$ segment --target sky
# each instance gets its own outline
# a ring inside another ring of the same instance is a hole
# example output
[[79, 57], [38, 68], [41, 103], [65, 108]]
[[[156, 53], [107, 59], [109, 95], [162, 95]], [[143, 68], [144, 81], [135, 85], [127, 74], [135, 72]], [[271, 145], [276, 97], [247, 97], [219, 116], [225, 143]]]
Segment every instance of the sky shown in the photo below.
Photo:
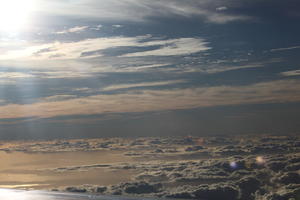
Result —
[[16, 0], [0, 0], [0, 139], [36, 139], [150, 136], [251, 134], [269, 133], [274, 134], [297, 134], [300, 130], [298, 122], [300, 115], [300, 38], [300, 2], [293, 0], [254, 0], [250, 1], [216, 0], [80, 0], [30, 0], [21, 2]]

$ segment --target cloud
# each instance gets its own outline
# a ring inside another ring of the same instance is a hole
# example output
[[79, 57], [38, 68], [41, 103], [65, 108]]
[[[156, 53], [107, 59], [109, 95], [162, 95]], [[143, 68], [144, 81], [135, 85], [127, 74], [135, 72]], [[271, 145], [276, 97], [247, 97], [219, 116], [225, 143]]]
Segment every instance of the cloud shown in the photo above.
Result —
[[76, 96], [74, 95], [54, 95], [56, 96], [52, 96], [40, 99], [41, 101], [46, 102], [51, 102], [60, 101], [76, 98]]
[[[22, 49], [18, 49], [5, 52], [0, 56], [0, 60], [24, 59], [47, 60], [52, 59], [50, 60], [80, 59], [84, 59], [103, 56], [101, 53], [102, 50], [120, 47], [153, 47], [162, 46], [162, 47], [152, 51], [148, 51], [123, 55], [123, 57], [142, 56], [163, 56], [182, 55], [195, 53], [212, 49], [206, 45], [209, 43], [200, 38], [184, 38], [161, 40], [153, 40], [151, 35], [143, 35], [145, 36], [129, 37], [112, 37], [87, 39], [76, 42], [58, 42], [47, 44], [26, 44]], [[149, 41], [143, 41], [145, 40], [151, 40]]]
[[0, 72], [0, 83], [2, 86], [7, 85], [16, 85], [18, 80], [20, 80], [33, 78], [37, 77], [34, 74], [21, 72]]
[[[31, 69], [27, 76], [33, 76], [39, 78], [84, 78], [96, 76], [104, 72], [160, 72], [189, 73], [193, 72], [208, 73], [217, 73], [225, 71], [261, 67], [271, 63], [267, 61], [262, 63], [251, 63], [235, 65], [230, 59], [226, 60], [221, 63], [215, 62], [208, 59], [211, 56], [202, 55], [213, 49], [210, 43], [201, 37], [189, 38], [171, 38], [169, 39], [157, 38], [150, 35], [143, 35], [134, 37], [109, 37], [93, 38], [70, 42], [51, 42], [53, 43], [19, 42], [20, 46], [5, 50], [0, 54], [1, 65], [10, 67]], [[197, 53], [201, 54], [201, 56], [188, 55]]]
[[90, 28], [92, 30], [96, 30], [97, 31], [102, 30], [100, 29], [104, 26], [100, 25], [95, 26]]
[[223, 185], [219, 184], [213, 185], [213, 184], [211, 185], [202, 185], [194, 191], [193, 190], [193, 195], [194, 195], [196, 199], [210, 199], [215, 200], [219, 199], [230, 200], [237, 199], [238, 195], [238, 190], [235, 188], [229, 185]]
[[284, 185], [279, 189], [276, 191], [268, 193], [264, 195], [263, 194], [263, 199], [297, 199], [299, 196], [300, 195], [299, 184], [291, 184], [287, 185]]
[[278, 180], [273, 180], [280, 183], [284, 185], [295, 184], [299, 184], [300, 182], [300, 174], [296, 172], [287, 172], [289, 173], [285, 173], [281, 176], [280, 177], [276, 177], [277, 179]]
[[103, 91], [110, 91], [122, 89], [127, 89], [141, 87], [147, 87], [160, 86], [164, 86], [176, 84], [182, 83], [186, 82], [183, 80], [177, 80], [173, 81], [169, 81], [153, 82], [143, 82], [139, 83], [127, 84], [113, 85], [106, 87], [100, 90]]
[[27, 78], [32, 78], [35, 76], [33, 75], [28, 73], [18, 72], [0, 72], [0, 78], [3, 79], [12, 79]]
[[[57, 34], [62, 34], [75, 33], [79, 33], [84, 31], [88, 29], [90, 27], [88, 26], [78, 26], [64, 30], [56, 32], [54, 33]], [[95, 27], [98, 28], [98, 27], [99, 26]]]
[[216, 10], [219, 11], [224, 11], [228, 9], [226, 6], [221, 6], [223, 7], [217, 7]]
[[[299, 144], [299, 136], [274, 136], [257, 134], [257, 135], [213, 137], [185, 137], [109, 138], [66, 140], [11, 142], [3, 142], [0, 151], [37, 152], [44, 152], [43, 156], [50, 152], [80, 152], [84, 155], [88, 155], [92, 152], [102, 154], [101, 149], [118, 150], [113, 152], [116, 159], [109, 162], [100, 160], [96, 163], [83, 162], [68, 166], [69, 162], [64, 165], [56, 166], [38, 168], [38, 173], [58, 173], [62, 176], [71, 173], [75, 176], [83, 171], [93, 173], [97, 170], [105, 169], [107, 173], [123, 173], [133, 175], [124, 182], [115, 182], [111, 185], [107, 185], [107, 182], [100, 182], [104, 185], [82, 185], [81, 178], [71, 186], [62, 185], [57, 189], [70, 192], [99, 193], [106, 195], [134, 195], [138, 197], [165, 197], [189, 199], [208, 199], [217, 200], [221, 199], [240, 200], [257, 200], [274, 198], [285, 199], [295, 198], [300, 194], [299, 185], [300, 175], [298, 169], [284, 167], [276, 170], [272, 167], [274, 162], [281, 162], [287, 166], [300, 164]], [[256, 153], [250, 152], [248, 154], [238, 153], [234, 156], [217, 154], [219, 150], [239, 149], [260, 148], [266, 146], [280, 146], [284, 146], [285, 151], [267, 153], [262, 150]], [[199, 142], [209, 151], [210, 155], [205, 157], [201, 155], [195, 156], [194, 152], [184, 151], [188, 147], [199, 147]], [[128, 158], [121, 156], [128, 151], [136, 153], [138, 157]], [[264, 156], [265, 164], [257, 163], [257, 156]], [[175, 148], [179, 151], [171, 155], [166, 151], [171, 148]], [[155, 153], [156, 149], [161, 149], [164, 153]], [[84, 184], [90, 180], [83, 179]]]
[[3, 85], [15, 85], [16, 83], [16, 81], [14, 80], [7, 80], [3, 79], [5, 80], [0, 80], [0, 84]]
[[[130, 53], [121, 56], [124, 57], [130, 57], [149, 56], [170, 56], [183, 55], [196, 53], [202, 51], [206, 51], [212, 48], [207, 46], [208, 43], [201, 39], [189, 38], [181, 38], [179, 39], [178, 39], [166, 41], [163, 47], [155, 50], [145, 51], [144, 52]], [[150, 45], [162, 45], [161, 41], [155, 41], [153, 42], [149, 42]]]
[[189, 64], [188, 63], [184, 70], [182, 71], [189, 72], [201, 72], [211, 74], [228, 71], [236, 70], [241, 69], [254, 68], [263, 67], [267, 62], [263, 63], [254, 63], [242, 65], [233, 66], [227, 65], [215, 65], [213, 64], [206, 66], [206, 70], [204, 67], [204, 69], [200, 67], [196, 67]]
[[83, 193], [87, 192], [87, 189], [80, 187], [68, 186], [70, 187], [66, 187], [65, 190], [68, 192], [74, 192]]
[[116, 195], [126, 194], [135, 195], [142, 195], [154, 193], [158, 193], [162, 190], [162, 185], [160, 184], [153, 184], [145, 182], [128, 182], [126, 183], [122, 183], [108, 187], [102, 186], [85, 185], [81, 186], [70, 186], [63, 189], [64, 191], [71, 192], [76, 192], [83, 193], [87, 192], [108, 193]]
[[[162, 2], [158, 0], [128, 0], [124, 1], [118, 0], [103, 0], [100, 5], [97, 0], [80, 0], [75, 3], [70, 4], [65, 2], [56, 0], [54, 1], [48, 2], [44, 0], [40, 0], [42, 5], [39, 9], [45, 13], [52, 14], [52, 15], [73, 16], [92, 19], [116, 21], [145, 21], [151, 19], [154, 17], [165, 17], [178, 16], [186, 18], [198, 17], [198, 18], [211, 23], [226, 23], [234, 21], [247, 20], [251, 20], [252, 18], [244, 15], [221, 12], [215, 8], [225, 8], [226, 6], [218, 6], [221, 2], [216, 0], [212, 2], [207, 0], [200, 1], [194, 0], [189, 0], [188, 2], [184, 2], [177, 0], [169, 0], [168, 3]], [[233, 2], [224, 2], [231, 5]], [[50, 11], [48, 7], [52, 8]], [[222, 5], [225, 5], [223, 1]], [[217, 5], [212, 7], [211, 5]]]
[[51, 171], [58, 172], [75, 171], [87, 171], [91, 169], [92, 169], [107, 168], [111, 166], [112, 165], [106, 164], [95, 164], [91, 165], [85, 165], [77, 166], [63, 167], [52, 169], [50, 169]]
[[121, 192], [121, 193], [134, 194], [145, 194], [154, 193], [158, 193], [160, 192], [162, 188], [162, 184], [156, 183], [158, 184], [153, 184], [145, 182], [132, 182], [130, 183], [126, 183], [117, 185], [110, 188], [113, 190], [112, 193]]
[[279, 48], [269, 50], [272, 52], [283, 51], [298, 49], [300, 48], [300, 46], [291, 46], [293, 47]]
[[[194, 199], [221, 199], [234, 199], [241, 200], [246, 199], [257, 200], [275, 196], [292, 198], [299, 194], [299, 183], [300, 177], [298, 169], [284, 167], [276, 170], [272, 167], [274, 162], [282, 162], [287, 166], [300, 164], [299, 146], [296, 145], [299, 140], [299, 136], [285, 136], [251, 135], [252, 136], [216, 137], [207, 137], [203, 138], [195, 137], [121, 138], [65, 140], [55, 140], [34, 142], [30, 141], [22, 142], [4, 142], [0, 150], [4, 151], [41, 152], [83, 152], [98, 151], [104, 148], [118, 151], [113, 153], [117, 158], [127, 151], [136, 152], [139, 157], [127, 159], [121, 158], [121, 162], [117, 161], [92, 163], [82, 163], [73, 165], [39, 169], [39, 172], [54, 172], [62, 174], [71, 172], [75, 174], [84, 171], [93, 171], [103, 169], [113, 171], [113, 173], [123, 172], [133, 174], [129, 181], [121, 183], [115, 183], [109, 186], [93, 185], [83, 185], [65, 186], [59, 189], [71, 192], [88, 192], [119, 195], [130, 194], [140, 196], [168, 197]], [[283, 144], [285, 151], [268, 153], [261, 151], [255, 153], [251, 152], [247, 154], [239, 153], [235, 156], [214, 154], [220, 150], [243, 149], [247, 152], [249, 148], [260, 148], [266, 146], [278, 146]], [[194, 152], [184, 151], [188, 147], [198, 147], [200, 139], [203, 147], [208, 150], [211, 154], [205, 157], [201, 155], [195, 156]], [[264, 155], [265, 165], [257, 162], [257, 155]], [[171, 148], [175, 148], [179, 151], [171, 155], [166, 151]], [[156, 154], [155, 149], [161, 149], [164, 153]], [[227, 141], [222, 143], [223, 139]]]
[[126, 93], [114, 94], [107, 95], [101, 94], [92, 96], [75, 98], [71, 99], [51, 102], [43, 101], [31, 104], [20, 105], [18, 104], [9, 104], [4, 106], [0, 106], [0, 114], [1, 118], [12, 118], [35, 117], [46, 118], [58, 116], [75, 115], [88, 115], [110, 113], [142, 112], [171, 110], [226, 105], [254, 104], [261, 103], [275, 103], [300, 102], [299, 84], [299, 80], [283, 80], [279, 81], [264, 82], [246, 86], [220, 86], [197, 88], [162, 90], [144, 90], [136, 92], [134, 91]]
[[6, 100], [0, 99], [0, 104], [2, 104], [6, 103]]
[[152, 64], [147, 64], [147, 63], [143, 65], [134, 66], [122, 67], [123, 68], [114, 69], [114, 71], [119, 72], [136, 72], [147, 71], [156, 70], [160, 70], [160, 68], [163, 68], [172, 65], [171, 63]]
[[281, 75], [286, 76], [299, 76], [300, 74], [300, 70], [292, 70], [290, 71], [282, 72]]
[[119, 28], [123, 27], [123, 25], [115, 24], [117, 25], [113, 25], [111, 26], [115, 28]]

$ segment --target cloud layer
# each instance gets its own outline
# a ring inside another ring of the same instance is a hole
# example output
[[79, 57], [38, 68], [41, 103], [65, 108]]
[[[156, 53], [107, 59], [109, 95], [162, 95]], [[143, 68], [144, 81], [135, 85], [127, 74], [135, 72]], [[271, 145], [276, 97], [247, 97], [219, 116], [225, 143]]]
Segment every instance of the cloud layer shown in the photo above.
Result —
[[[299, 192], [300, 170], [299, 139], [297, 135], [282, 136], [260, 135], [247, 136], [223, 137], [176, 137], [138, 138], [134, 139], [126, 138], [93, 139], [77, 140], [47, 141], [37, 143], [29, 142], [2, 144], [8, 147], [0, 149], [11, 153], [15, 151], [22, 152], [43, 152], [44, 157], [53, 152], [75, 152], [79, 154], [87, 151], [87, 155], [99, 151], [102, 155], [107, 149], [115, 155], [122, 153], [130, 159], [126, 162], [108, 162], [101, 160], [93, 164], [70, 166], [61, 166], [57, 168], [44, 168], [38, 170], [62, 175], [70, 173], [74, 174], [105, 169], [107, 173], [115, 173], [126, 172], [133, 175], [130, 181], [109, 185], [77, 184], [56, 188], [62, 190], [70, 192], [93, 193], [115, 195], [132, 195], [140, 197], [164, 197], [186, 199], [208, 199], [249, 200], [298, 198]], [[88, 179], [83, 180], [88, 183]]]
[[[296, 102], [300, 100], [299, 85], [298, 81], [294, 80], [289, 80], [285, 81], [279, 81], [259, 83], [248, 86], [237, 86], [239, 87], [223, 86], [181, 89], [163, 90], [151, 90], [147, 89], [137, 92], [133, 91], [119, 94], [101, 94], [82, 98], [78, 98], [71, 96], [60, 96], [48, 97], [39, 102], [26, 105], [22, 105], [10, 104], [1, 106], [1, 118], [20, 118], [29, 117], [48, 118], [57, 116], [76, 115], [87, 115], [109, 113], [144, 112], [153, 111], [168, 110], [185, 109], [225, 105], [265, 103]], [[117, 85], [104, 88], [104, 90], [121, 89], [144, 86], [154, 86], [178, 83], [179, 81], [162, 83], [162, 82], [137, 85]], [[285, 95], [282, 94], [283, 89]]]
[[[153, 1], [145, 0], [140, 1], [134, 0], [130, 0], [122, 1], [118, 0], [108, 1], [102, 1], [101, 6], [96, 0], [82, 0], [70, 5], [64, 2], [58, 1], [52, 1], [51, 3], [40, 0], [42, 5], [41, 10], [50, 14], [55, 14], [48, 10], [47, 7], [53, 7], [56, 15], [58, 14], [63, 15], [78, 16], [89, 18], [94, 18], [99, 20], [137, 21], [146, 20], [152, 17], [163, 16], [168, 17], [172, 16], [191, 17], [197, 16], [204, 19], [209, 22], [216, 23], [224, 23], [242, 20], [251, 20], [251, 17], [246, 15], [227, 13], [225, 9], [218, 9], [226, 6], [221, 5], [230, 4], [231, 6], [231, 2], [220, 3], [222, 1], [200, 1], [190, 0], [184, 3], [177, 0], [170, 0], [167, 4], [157, 0]], [[67, 11], [63, 8], [68, 7]], [[121, 13], [120, 10], [126, 11]], [[85, 9], [85, 13], [81, 11]]]

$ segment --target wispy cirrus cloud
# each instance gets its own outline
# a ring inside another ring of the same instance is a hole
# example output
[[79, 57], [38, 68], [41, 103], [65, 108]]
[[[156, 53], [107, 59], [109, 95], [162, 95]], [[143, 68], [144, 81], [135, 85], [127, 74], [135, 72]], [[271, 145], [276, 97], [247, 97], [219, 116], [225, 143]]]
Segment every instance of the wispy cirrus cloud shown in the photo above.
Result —
[[58, 116], [77, 115], [87, 115], [111, 113], [161, 111], [169, 110], [186, 109], [226, 105], [234, 105], [249, 104], [295, 102], [300, 101], [300, 84], [299, 80], [283, 80], [279, 81], [264, 82], [246, 86], [223, 86], [201, 87], [182, 89], [160, 90], [144, 90], [137, 93], [133, 91], [131, 92], [107, 95], [108, 94], [102, 94], [85, 97], [76, 97], [69, 99], [53, 97], [49, 97], [39, 102], [31, 104], [9, 104], [0, 106], [0, 115], [2, 119], [24, 118], [28, 117], [49, 118]]
[[163, 86], [177, 84], [187, 82], [183, 80], [173, 80], [175, 81], [170, 81], [152, 82], [143, 82], [128, 84], [123, 84], [113, 85], [106, 87], [100, 90], [103, 91], [110, 91], [122, 89], [126, 89], [142, 87], [148, 87], [159, 86]]
[[[186, 38], [178, 38], [180, 39], [168, 40], [167, 40], [163, 46], [161, 48], [153, 50], [141, 52], [131, 53], [129, 53], [121, 56], [124, 57], [130, 57], [151, 56], [170, 56], [183, 55], [190, 54], [211, 49], [212, 48], [207, 46], [208, 43], [203, 40], [204, 39]], [[155, 45], [161, 45], [161, 41], [157, 41], [153, 42], [148, 43], [150, 44]]]
[[41, 101], [46, 102], [52, 102], [61, 101], [71, 99], [73, 99], [77, 97], [74, 95], [54, 95], [56, 96], [52, 96], [40, 99]]
[[[79, 16], [83, 18], [88, 18], [92, 19], [116, 21], [145, 21], [155, 17], [166, 17], [177, 16], [188, 18], [197, 17], [207, 22], [213, 23], [222, 24], [234, 21], [252, 20], [251, 16], [227, 12], [228, 8], [226, 5], [232, 6], [232, 2], [222, 2], [218, 0], [212, 1], [202, 0], [204, 1], [190, 0], [184, 2], [177, 0], [169, 0], [168, 3], [156, 0], [127, 0], [123, 1], [119, 0], [103, 0], [100, 5], [97, 0], [80, 0], [75, 3], [71, 4], [67, 2], [55, 0], [50, 2], [44, 0], [40, 0], [41, 4], [40, 10], [53, 15], [72, 16]], [[47, 9], [50, 7], [54, 8], [51, 10]], [[120, 12], [121, 9], [124, 12]], [[227, 9], [220, 9], [225, 8]]]
[[[21, 49], [10, 50], [5, 52], [0, 56], [0, 60], [15, 59], [32, 59], [45, 60], [52, 59], [50, 60], [79, 59], [84, 59], [103, 56], [102, 51], [107, 49], [119, 47], [154, 47], [156, 50], [134, 53], [130, 54], [130, 53], [123, 55], [123, 57], [146, 56], [172, 56], [190, 54], [211, 49], [211, 47], [208, 47], [208, 42], [201, 38], [183, 38], [160, 40], [151, 40], [151, 35], [143, 35], [145, 36], [129, 37], [110, 37], [87, 39], [76, 42], [57, 42], [46, 44], [27, 44]], [[143, 41], [148, 40], [150, 41]]]
[[62, 34], [75, 33], [79, 33], [84, 31], [88, 29], [90, 27], [88, 26], [78, 26], [74, 27], [67, 29], [55, 32], [55, 34]]
[[26, 73], [18, 72], [0, 72], [0, 78], [3, 79], [11, 79], [26, 78], [30, 78], [34, 77], [34, 75]]
[[298, 49], [300, 49], [300, 46], [290, 46], [292, 47], [278, 48], [272, 49], [270, 50], [271, 52], [284, 51]]
[[292, 70], [290, 71], [282, 72], [281, 75], [286, 76], [300, 76], [300, 70]]

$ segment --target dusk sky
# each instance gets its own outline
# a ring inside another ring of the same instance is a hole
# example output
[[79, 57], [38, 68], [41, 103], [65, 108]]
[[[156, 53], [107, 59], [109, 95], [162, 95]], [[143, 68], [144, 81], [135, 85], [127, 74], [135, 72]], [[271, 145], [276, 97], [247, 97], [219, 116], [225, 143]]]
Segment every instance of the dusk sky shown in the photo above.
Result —
[[6, 1], [2, 0], [0, 7], [0, 139], [37, 139], [122, 136], [218, 135], [227, 134], [288, 134], [299, 133], [300, 103], [300, 2], [296, 0], [253, 0], [249, 1], [217, 0], [71, 0], [30, 0], [22, 1], [14, 0]]

